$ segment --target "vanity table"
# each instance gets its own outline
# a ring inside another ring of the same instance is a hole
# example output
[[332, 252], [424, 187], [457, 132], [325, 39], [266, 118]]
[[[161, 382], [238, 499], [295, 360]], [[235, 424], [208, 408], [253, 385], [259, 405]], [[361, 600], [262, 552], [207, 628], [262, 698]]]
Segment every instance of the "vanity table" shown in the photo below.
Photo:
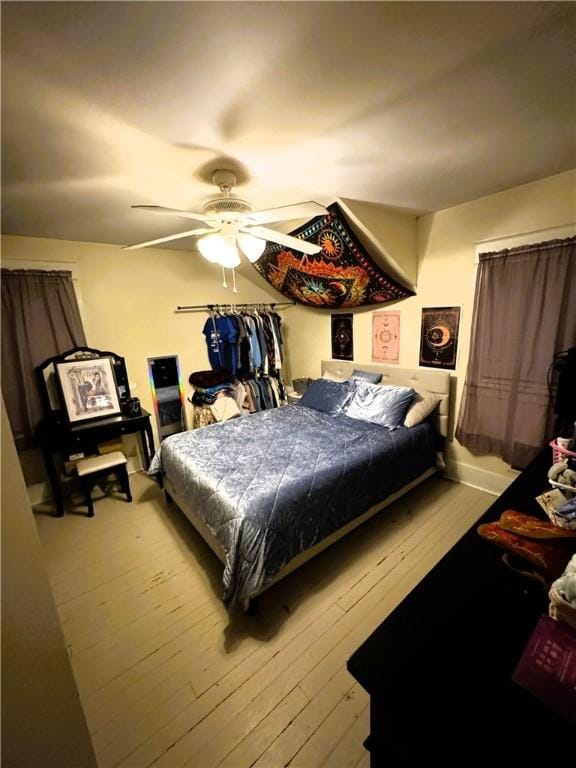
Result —
[[45, 418], [41, 424], [38, 432], [44, 460], [56, 506], [56, 515], [61, 517], [64, 513], [63, 500], [57, 465], [55, 458], [58, 453], [63, 454], [83, 453], [87, 455], [96, 452], [96, 446], [100, 443], [130, 434], [139, 434], [142, 451], [146, 470], [155, 451], [149, 412], [142, 409], [139, 416], [120, 415], [73, 426], [60, 416]]
[[[86, 455], [98, 453], [98, 444], [130, 434], [139, 434], [146, 469], [155, 451], [150, 413], [140, 408], [137, 399], [135, 408], [131, 397], [127, 371], [124, 358], [114, 352], [84, 346], [71, 349], [59, 355], [46, 359], [37, 369], [39, 388], [44, 407], [45, 415], [38, 427], [37, 433], [56, 506], [56, 515], [61, 517], [64, 513], [59, 467], [62, 462], [55, 458], [61, 454], [61, 459], [75, 454]], [[60, 365], [74, 368], [67, 381], [67, 400], [62, 384], [56, 373]], [[101, 392], [94, 386], [92, 369], [95, 365], [101, 382], [101, 371], [108, 372], [108, 379], [99, 386], [104, 387]], [[73, 420], [68, 412], [69, 403], [75, 404], [72, 410], [83, 407], [86, 411], [79, 420], [75, 413]], [[89, 401], [96, 402], [103, 401], [105, 408], [94, 408], [91, 414], [87, 405]], [[90, 375], [76, 372], [82, 367], [90, 371]], [[110, 412], [106, 416], [106, 406]]]

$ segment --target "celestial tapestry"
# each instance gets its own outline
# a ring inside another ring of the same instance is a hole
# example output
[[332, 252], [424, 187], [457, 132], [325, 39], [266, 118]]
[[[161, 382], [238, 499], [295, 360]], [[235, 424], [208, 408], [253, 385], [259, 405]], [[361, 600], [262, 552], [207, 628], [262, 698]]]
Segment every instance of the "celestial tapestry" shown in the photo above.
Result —
[[372, 360], [375, 362], [390, 363], [399, 363], [400, 329], [400, 312], [381, 311], [377, 311], [372, 314], [373, 327], [372, 336]]
[[354, 355], [353, 350], [353, 316], [351, 312], [344, 314], [331, 314], [331, 321], [332, 359], [353, 360]]
[[419, 365], [423, 366], [454, 370], [456, 366], [456, 361], [460, 313], [460, 307], [444, 307], [442, 308], [422, 308], [422, 315], [420, 352]]
[[384, 273], [372, 259], [350, 229], [338, 204], [334, 203], [328, 206], [329, 214], [314, 219], [289, 234], [322, 245], [322, 251], [315, 255], [307, 255], [274, 243], [268, 243], [262, 256], [254, 265], [263, 277], [282, 294], [302, 304], [323, 308], [342, 308], [363, 306], [393, 301], [414, 295], [413, 291], [406, 288]]

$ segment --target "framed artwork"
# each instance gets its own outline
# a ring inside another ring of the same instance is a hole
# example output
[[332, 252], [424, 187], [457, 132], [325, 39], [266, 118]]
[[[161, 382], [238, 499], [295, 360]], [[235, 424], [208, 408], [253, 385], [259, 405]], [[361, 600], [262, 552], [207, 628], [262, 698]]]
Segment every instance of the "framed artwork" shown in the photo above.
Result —
[[460, 307], [444, 307], [440, 308], [422, 308], [420, 351], [419, 365], [422, 366], [454, 370], [456, 366], [457, 349], [460, 315]]
[[399, 364], [400, 322], [400, 312], [396, 311], [379, 311], [373, 313], [372, 320], [372, 361], [377, 362]]
[[114, 378], [118, 394], [121, 402], [126, 402], [130, 397], [130, 391], [127, 371], [124, 358], [113, 352], [83, 346], [73, 348], [61, 354], [49, 358], [36, 368], [39, 377], [40, 393], [46, 414], [58, 415], [65, 410], [63, 403], [56, 370], [56, 364], [62, 362], [93, 359], [98, 358], [111, 358], [113, 366]]
[[353, 360], [353, 314], [331, 314], [331, 321], [332, 359]]
[[69, 422], [74, 423], [121, 414], [121, 408], [114, 373], [112, 359], [108, 357], [79, 359], [55, 363], [62, 400]]

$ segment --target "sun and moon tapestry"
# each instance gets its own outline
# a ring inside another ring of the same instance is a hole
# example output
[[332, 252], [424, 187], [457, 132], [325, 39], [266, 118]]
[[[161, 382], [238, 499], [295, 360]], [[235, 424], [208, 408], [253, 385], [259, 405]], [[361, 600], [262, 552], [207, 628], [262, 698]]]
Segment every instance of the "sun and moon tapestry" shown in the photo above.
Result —
[[434, 368], [454, 370], [456, 366], [458, 339], [460, 318], [460, 307], [422, 308], [421, 335], [419, 365]]
[[374, 261], [349, 228], [341, 208], [336, 202], [327, 207], [328, 214], [314, 219], [289, 234], [322, 246], [322, 251], [311, 256], [290, 249], [285, 246], [269, 243], [260, 259], [254, 265], [261, 275], [275, 288], [285, 296], [301, 304], [326, 309], [351, 308], [395, 301], [414, 295], [413, 291], [405, 287], [384, 272]]

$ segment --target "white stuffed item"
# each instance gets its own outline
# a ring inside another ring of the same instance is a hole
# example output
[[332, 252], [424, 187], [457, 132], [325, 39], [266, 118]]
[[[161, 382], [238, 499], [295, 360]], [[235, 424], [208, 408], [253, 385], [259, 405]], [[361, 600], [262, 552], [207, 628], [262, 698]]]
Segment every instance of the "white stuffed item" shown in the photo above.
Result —
[[573, 555], [561, 577], [554, 581], [551, 586], [549, 594], [550, 601], [549, 608], [549, 614], [552, 618], [563, 621], [576, 629], [576, 554]]
[[548, 477], [550, 480], [557, 481], [560, 474], [566, 470], [568, 466], [567, 461], [561, 461], [552, 465], [548, 471]]

